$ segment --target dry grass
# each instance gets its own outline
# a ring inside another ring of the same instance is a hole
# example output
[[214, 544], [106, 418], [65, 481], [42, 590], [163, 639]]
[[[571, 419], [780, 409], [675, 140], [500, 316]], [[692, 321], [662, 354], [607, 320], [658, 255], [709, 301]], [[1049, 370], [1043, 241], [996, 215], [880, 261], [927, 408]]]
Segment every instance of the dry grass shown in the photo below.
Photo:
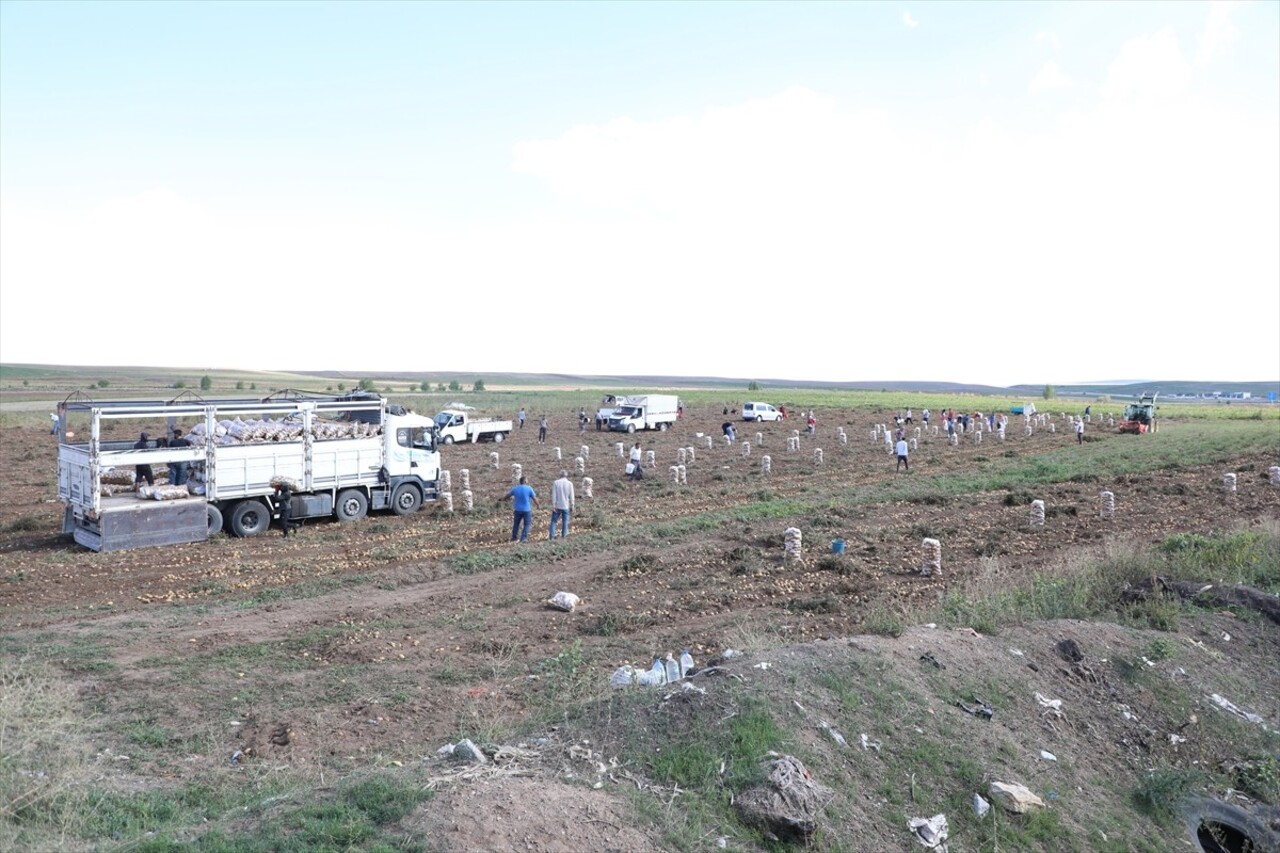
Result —
[[0, 849], [34, 849], [51, 845], [64, 850], [69, 838], [74, 838], [85, 794], [83, 784], [96, 764], [84, 718], [71, 688], [44, 666], [25, 659], [0, 659]]

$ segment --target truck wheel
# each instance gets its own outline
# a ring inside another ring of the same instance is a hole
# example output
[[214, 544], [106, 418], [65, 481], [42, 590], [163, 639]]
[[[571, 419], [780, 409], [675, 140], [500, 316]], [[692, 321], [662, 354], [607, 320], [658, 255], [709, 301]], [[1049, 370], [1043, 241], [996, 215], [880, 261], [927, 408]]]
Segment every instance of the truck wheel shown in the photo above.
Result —
[[224, 521], [222, 512], [214, 503], [207, 504], [208, 535], [212, 536], [222, 532]]
[[665, 432], [668, 427], [667, 423], [664, 422], [659, 424], [659, 432]]
[[368, 508], [368, 499], [364, 492], [358, 489], [348, 489], [338, 492], [334, 513], [338, 521], [343, 522], [356, 521], [366, 516]]
[[502, 443], [505, 438], [505, 434], [501, 432], [496, 432], [493, 437], [493, 441], [496, 443]]
[[408, 516], [418, 511], [422, 504], [422, 495], [415, 485], [404, 483], [397, 487], [392, 496], [391, 507], [395, 514], [401, 516]]
[[451, 435], [446, 435], [443, 439], [443, 444], [447, 445], [451, 445], [455, 442]]
[[628, 433], [633, 433], [637, 430], [634, 424], [629, 424], [627, 429]]
[[759, 415], [758, 414], [755, 418], [755, 422], [760, 423], [763, 421], [763, 417]]
[[232, 509], [229, 520], [231, 532], [238, 537], [249, 537], [258, 535], [266, 531], [270, 524], [270, 512], [264, 504], [256, 500], [245, 500], [236, 504]]

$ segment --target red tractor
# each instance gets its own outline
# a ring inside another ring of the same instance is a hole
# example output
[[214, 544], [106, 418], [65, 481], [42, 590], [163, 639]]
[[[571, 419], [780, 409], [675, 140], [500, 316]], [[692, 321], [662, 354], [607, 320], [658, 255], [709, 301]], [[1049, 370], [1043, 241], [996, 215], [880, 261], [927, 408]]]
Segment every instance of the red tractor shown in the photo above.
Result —
[[1138, 402], [1128, 404], [1124, 410], [1122, 422], [1119, 427], [1119, 433], [1143, 434], [1148, 431], [1154, 431], [1156, 427], [1156, 399], [1158, 392], [1148, 395], [1144, 394], [1140, 397]]

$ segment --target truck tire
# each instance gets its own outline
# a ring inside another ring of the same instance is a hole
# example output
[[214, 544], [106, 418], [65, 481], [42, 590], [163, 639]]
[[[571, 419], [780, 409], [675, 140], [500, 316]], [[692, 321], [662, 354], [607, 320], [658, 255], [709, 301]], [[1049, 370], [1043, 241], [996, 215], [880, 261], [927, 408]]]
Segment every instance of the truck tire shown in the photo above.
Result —
[[637, 430], [634, 424], [629, 424], [627, 430], [628, 434], [633, 433]]
[[224, 521], [222, 512], [214, 503], [207, 504], [208, 535], [213, 536], [222, 532]]
[[659, 424], [659, 432], [665, 432], [668, 428], [668, 424], [665, 422]]
[[442, 441], [444, 445], [451, 445], [455, 442], [451, 435], [445, 435]]
[[335, 504], [334, 515], [339, 522], [352, 522], [364, 518], [368, 510], [368, 498], [361, 489], [347, 489], [338, 493]]
[[258, 535], [266, 531], [270, 525], [271, 514], [267, 507], [262, 502], [250, 499], [235, 504], [230, 513], [229, 524], [232, 534], [238, 537], [249, 537]]
[[761, 423], [763, 420], [762, 416], [758, 415], [754, 418], [756, 423]]
[[498, 432], [493, 435], [493, 441], [496, 443], [502, 443], [505, 438], [505, 434], [501, 432]]
[[422, 494], [416, 486], [410, 483], [403, 483], [393, 491], [391, 503], [392, 510], [396, 515], [403, 516], [411, 515], [418, 511], [422, 504]]

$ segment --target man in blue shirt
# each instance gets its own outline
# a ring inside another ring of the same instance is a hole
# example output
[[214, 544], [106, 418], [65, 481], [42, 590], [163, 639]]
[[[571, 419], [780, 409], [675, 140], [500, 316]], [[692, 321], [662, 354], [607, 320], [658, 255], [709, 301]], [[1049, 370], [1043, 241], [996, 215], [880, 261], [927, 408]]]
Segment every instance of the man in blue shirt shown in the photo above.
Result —
[[520, 542], [526, 542], [531, 525], [534, 506], [539, 504], [535, 490], [526, 484], [525, 479], [522, 475], [518, 484], [511, 489], [503, 499], [505, 501], [513, 501], [514, 514], [511, 541], [516, 541], [518, 536]]

